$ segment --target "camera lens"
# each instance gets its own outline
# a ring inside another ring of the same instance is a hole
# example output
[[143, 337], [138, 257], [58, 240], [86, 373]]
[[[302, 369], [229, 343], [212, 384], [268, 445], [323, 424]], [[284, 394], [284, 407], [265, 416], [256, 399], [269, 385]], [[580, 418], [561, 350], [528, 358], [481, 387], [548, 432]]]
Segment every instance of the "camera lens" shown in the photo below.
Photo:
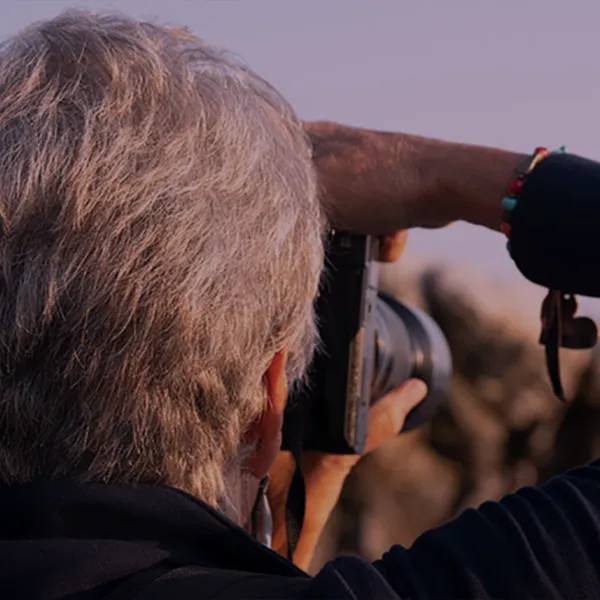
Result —
[[432, 418], [440, 406], [445, 401], [446, 391], [452, 372], [452, 359], [447, 340], [436, 322], [428, 315], [419, 309], [405, 305], [388, 295], [380, 292], [378, 296], [375, 313], [376, 332], [375, 373], [371, 397], [372, 403], [410, 378], [422, 379], [428, 385], [428, 396], [409, 413], [402, 431], [407, 431], [419, 426]]

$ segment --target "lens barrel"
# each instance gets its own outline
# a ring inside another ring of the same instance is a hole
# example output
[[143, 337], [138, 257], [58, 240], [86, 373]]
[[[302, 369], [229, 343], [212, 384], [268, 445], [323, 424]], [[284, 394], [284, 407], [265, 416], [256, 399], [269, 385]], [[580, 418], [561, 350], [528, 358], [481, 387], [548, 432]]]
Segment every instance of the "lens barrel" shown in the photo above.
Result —
[[409, 413], [402, 431], [408, 431], [423, 424], [432, 418], [446, 398], [446, 391], [452, 372], [452, 358], [448, 343], [443, 333], [435, 321], [428, 315], [419, 309], [405, 305], [388, 295], [380, 292], [378, 296], [375, 313], [376, 333], [375, 372], [371, 398], [372, 403], [407, 380], [413, 378], [421, 379], [427, 384], [429, 392], [426, 398]]

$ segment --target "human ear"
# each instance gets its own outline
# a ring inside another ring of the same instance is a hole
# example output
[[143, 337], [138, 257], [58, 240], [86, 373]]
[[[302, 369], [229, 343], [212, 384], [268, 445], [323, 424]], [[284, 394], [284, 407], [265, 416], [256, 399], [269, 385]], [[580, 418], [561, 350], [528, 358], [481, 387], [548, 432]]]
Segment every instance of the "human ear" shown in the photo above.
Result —
[[288, 383], [286, 371], [287, 351], [278, 351], [274, 356], [264, 376], [267, 394], [267, 403], [265, 409], [253, 425], [249, 433], [250, 439], [256, 440], [256, 445], [253, 454], [247, 459], [246, 466], [253, 476], [260, 479], [266, 476], [277, 455], [280, 451], [283, 421], [288, 391]]

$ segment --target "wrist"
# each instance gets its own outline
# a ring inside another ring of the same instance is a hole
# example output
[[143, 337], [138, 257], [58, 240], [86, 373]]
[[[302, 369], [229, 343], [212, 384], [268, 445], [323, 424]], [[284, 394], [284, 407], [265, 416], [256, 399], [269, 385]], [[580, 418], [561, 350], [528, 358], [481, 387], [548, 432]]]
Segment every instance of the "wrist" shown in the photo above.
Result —
[[457, 144], [448, 144], [444, 151], [446, 156], [438, 156], [437, 162], [438, 168], [436, 180], [439, 188], [437, 203], [435, 207], [449, 222], [464, 221], [498, 231], [502, 222], [502, 201], [517, 170], [528, 156], [522, 154], [485, 147]]
[[388, 137], [387, 153], [393, 155], [396, 172], [395, 198], [394, 203], [406, 211], [410, 227], [436, 228], [457, 221], [464, 221], [498, 231], [502, 220], [502, 201], [518, 167], [522, 165], [526, 155], [498, 149], [401, 134], [380, 134]]

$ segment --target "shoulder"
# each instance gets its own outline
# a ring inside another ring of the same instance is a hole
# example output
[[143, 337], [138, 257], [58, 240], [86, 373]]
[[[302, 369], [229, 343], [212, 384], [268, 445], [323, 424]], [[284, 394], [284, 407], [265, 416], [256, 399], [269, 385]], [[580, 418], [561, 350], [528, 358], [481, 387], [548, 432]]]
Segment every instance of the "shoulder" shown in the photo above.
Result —
[[[383, 577], [371, 564], [359, 558], [351, 557], [341, 557], [326, 565], [314, 578], [263, 574], [192, 566], [165, 571], [137, 591], [136, 600], [209, 600], [239, 600], [239, 598], [252, 598], [256, 600], [299, 600], [303, 599], [322, 600], [400, 600], [399, 596], [395, 594]], [[131, 587], [127, 587], [128, 594], [132, 591]]]
[[[312, 581], [309, 577], [264, 574], [223, 569], [208, 568], [197, 566], [187, 566], [173, 569], [156, 571], [154, 577], [149, 577], [147, 581], [140, 581], [128, 586], [126, 590], [127, 594], [136, 589], [135, 600], [238, 600], [242, 598], [252, 598], [258, 600], [272, 600], [284, 598], [291, 600], [303, 598]], [[121, 600], [121, 596], [117, 594], [113, 600]]]
[[381, 571], [372, 564], [361, 558], [354, 556], [341, 556], [325, 565], [321, 571], [313, 578], [304, 598], [334, 598], [342, 600], [361, 600], [365, 599], [390, 600], [401, 600], [401, 596], [393, 589]]

